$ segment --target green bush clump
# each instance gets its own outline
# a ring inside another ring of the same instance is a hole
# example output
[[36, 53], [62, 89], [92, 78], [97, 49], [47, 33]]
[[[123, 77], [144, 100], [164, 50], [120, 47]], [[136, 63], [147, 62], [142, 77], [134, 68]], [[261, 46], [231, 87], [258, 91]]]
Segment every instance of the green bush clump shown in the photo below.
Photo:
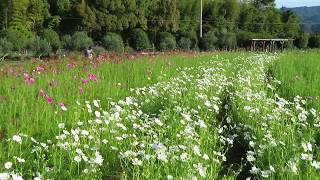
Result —
[[131, 45], [135, 50], [140, 51], [146, 50], [151, 48], [150, 40], [149, 39], [147, 34], [144, 30], [137, 28], [132, 31], [131, 44]]
[[320, 48], [320, 35], [314, 35], [310, 37], [309, 40], [309, 47], [312, 48]]
[[72, 48], [72, 37], [69, 35], [64, 35], [61, 39], [61, 43], [63, 48], [66, 49], [71, 50]]
[[124, 49], [124, 52], [130, 54], [134, 53], [134, 49], [132, 47], [128, 46], [127, 45]]
[[29, 40], [26, 45], [26, 49], [32, 53], [36, 56], [50, 56], [52, 49], [50, 45], [46, 40], [41, 38], [37, 36], [37, 37], [34, 38]]
[[190, 50], [192, 45], [192, 43], [191, 39], [190, 39], [186, 37], [182, 37], [182, 39], [181, 37], [178, 43], [178, 47], [183, 50]]
[[12, 51], [13, 49], [13, 44], [6, 39], [7, 38], [3, 38], [1, 39], [0, 40], [0, 53], [8, 53]]
[[218, 34], [218, 44], [220, 48], [232, 48], [236, 46], [237, 42], [236, 34], [232, 32], [231, 32], [224, 28], [225, 29], [221, 29]]
[[307, 34], [305, 33], [301, 33], [294, 41], [294, 45], [299, 48], [303, 49], [307, 48], [309, 40], [309, 38]]
[[41, 38], [46, 40], [51, 46], [54, 51], [56, 51], [61, 48], [61, 43], [58, 33], [53, 30], [49, 29], [45, 29], [41, 34]]
[[86, 32], [76, 32], [72, 35], [71, 40], [71, 49], [74, 50], [81, 51], [86, 49], [90, 47], [91, 46], [93, 46], [93, 40], [88, 36]]
[[161, 34], [160, 32], [159, 39], [159, 49], [162, 51], [168, 51], [176, 49], [176, 38], [170, 33], [166, 32], [162, 32]]
[[201, 42], [202, 42], [202, 49], [207, 51], [211, 51], [216, 49], [218, 44], [217, 45], [218, 41], [218, 37], [216, 36], [216, 32], [214, 31], [210, 31], [205, 34], [204, 35]]
[[119, 53], [124, 51], [124, 44], [121, 36], [118, 34], [110, 32], [108, 32], [103, 38], [103, 45], [106, 49], [106, 50], [114, 52], [118, 52]]
[[18, 51], [24, 50], [27, 42], [28, 41], [34, 37], [33, 33], [29, 31], [24, 27], [15, 26], [8, 28], [5, 32], [5, 36], [9, 42], [11, 42], [13, 46], [13, 50]]

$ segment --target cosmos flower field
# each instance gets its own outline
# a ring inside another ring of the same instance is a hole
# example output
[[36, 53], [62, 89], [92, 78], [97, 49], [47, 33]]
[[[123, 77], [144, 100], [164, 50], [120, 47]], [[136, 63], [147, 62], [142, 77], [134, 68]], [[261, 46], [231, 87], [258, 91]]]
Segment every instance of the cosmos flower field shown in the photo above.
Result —
[[0, 180], [11, 179], [202, 179], [317, 179], [320, 174], [320, 125], [319, 86], [309, 84], [320, 81], [316, 73], [320, 65], [315, 59], [320, 57], [318, 52], [290, 52], [283, 54], [221, 53], [174, 54], [158, 56], [128, 57], [128, 61], [121, 62], [110, 57], [102, 56], [90, 61], [77, 57], [53, 61], [37, 61], [18, 63], [6, 63], [0, 65]]

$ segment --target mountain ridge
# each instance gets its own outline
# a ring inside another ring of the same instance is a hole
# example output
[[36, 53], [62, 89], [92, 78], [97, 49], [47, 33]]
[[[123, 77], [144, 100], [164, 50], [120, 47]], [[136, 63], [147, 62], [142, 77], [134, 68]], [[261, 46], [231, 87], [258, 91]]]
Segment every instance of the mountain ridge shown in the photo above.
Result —
[[299, 16], [302, 28], [304, 32], [311, 33], [320, 33], [320, 6], [310, 6], [312, 7], [305, 6], [301, 6], [303, 7], [285, 8], [281, 8], [284, 10], [290, 10], [297, 14]]

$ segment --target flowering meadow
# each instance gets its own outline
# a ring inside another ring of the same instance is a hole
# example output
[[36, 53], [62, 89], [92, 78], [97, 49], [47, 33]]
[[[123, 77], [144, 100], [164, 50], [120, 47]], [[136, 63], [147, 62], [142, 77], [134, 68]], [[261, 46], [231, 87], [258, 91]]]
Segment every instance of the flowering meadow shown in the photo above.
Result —
[[279, 67], [286, 63], [291, 55], [235, 53], [221, 53], [215, 54], [204, 53], [200, 54], [183, 54], [142, 57], [134, 61], [118, 62], [110, 62], [109, 57], [99, 58], [89, 62], [78, 58], [55, 61], [0, 65], [1, 74], [0, 97], [0, 179], [198, 179], [318, 179], [320, 167], [319, 140], [320, 116], [316, 103], [310, 103], [306, 94], [289, 95], [283, 86], [287, 81]]

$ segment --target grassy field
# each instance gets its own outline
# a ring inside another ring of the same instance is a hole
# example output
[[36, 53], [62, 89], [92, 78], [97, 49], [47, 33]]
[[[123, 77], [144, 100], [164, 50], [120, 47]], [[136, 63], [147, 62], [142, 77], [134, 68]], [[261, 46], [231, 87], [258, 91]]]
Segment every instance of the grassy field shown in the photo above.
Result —
[[296, 51], [283, 55], [279, 61], [275, 65], [274, 71], [276, 76], [282, 83], [279, 89], [279, 93], [284, 97], [289, 98], [287, 99], [292, 99], [298, 95], [302, 96], [304, 99], [308, 100], [308, 103], [317, 107], [319, 111], [320, 105], [319, 101], [320, 95], [320, 78], [319, 74], [320, 70], [320, 51], [305, 51], [307, 52]]
[[214, 179], [264, 179], [315, 179], [319, 178], [320, 160], [319, 148], [320, 142], [320, 120], [317, 83], [320, 79], [315, 75], [320, 64], [317, 60], [319, 53], [313, 52], [290, 52], [279, 55], [267, 54], [229, 53], [209, 54], [211, 53], [165, 55], [154, 57], [146, 57], [120, 63], [112, 63], [99, 59], [90, 62], [79, 58], [72, 58], [62, 61], [13, 63], [0, 65], [0, 111], [2, 115], [0, 120], [0, 179], [21, 176], [25, 179]]

